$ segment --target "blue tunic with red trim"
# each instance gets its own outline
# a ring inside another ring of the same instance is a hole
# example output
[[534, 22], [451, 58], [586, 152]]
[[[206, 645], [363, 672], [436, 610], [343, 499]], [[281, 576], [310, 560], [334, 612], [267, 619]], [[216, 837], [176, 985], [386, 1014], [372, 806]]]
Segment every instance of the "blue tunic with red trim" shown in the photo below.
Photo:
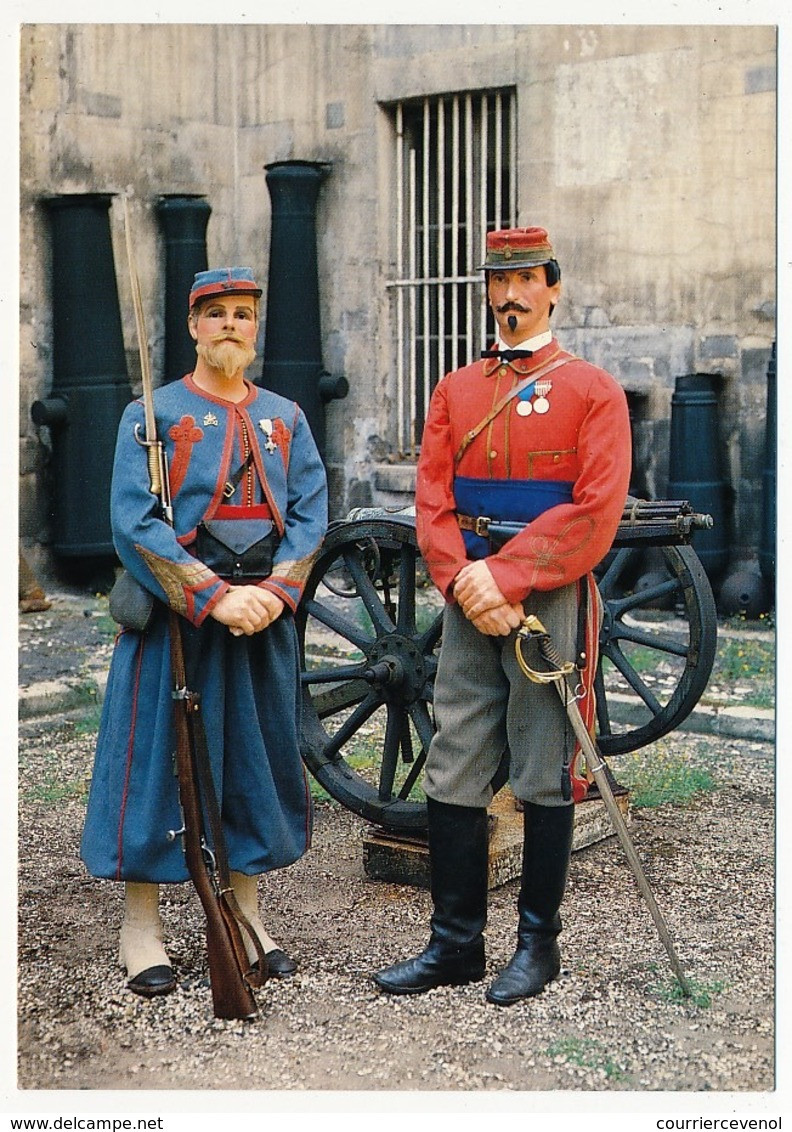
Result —
[[[154, 620], [144, 634], [127, 628], [118, 635], [110, 668], [81, 847], [82, 858], [92, 875], [141, 882], [179, 882], [189, 879], [179, 839], [167, 836], [182, 825], [175, 764], [167, 605], [180, 613], [189, 685], [200, 694], [210, 760], [222, 814], [231, 869], [252, 875], [292, 863], [310, 847], [312, 816], [310, 794], [299, 751], [299, 654], [293, 615], [328, 524], [326, 474], [304, 414], [294, 402], [251, 384], [241, 403], [228, 402], [202, 391], [188, 376], [153, 392], [158, 435], [164, 444], [169, 467], [174, 519], [173, 528], [161, 519], [156, 498], [150, 492], [145, 450], [135, 437], [145, 433], [142, 403], [128, 405], [119, 428], [111, 491], [113, 538], [120, 561], [159, 600]], [[198, 523], [221, 515], [227, 519], [238, 506], [247, 523], [259, 521], [262, 536], [273, 528], [279, 538], [270, 577], [257, 582], [285, 601], [284, 613], [266, 629], [251, 636], [237, 637], [208, 614], [230, 585], [194, 555]], [[250, 453], [250, 459], [232, 493], [226, 488]]]

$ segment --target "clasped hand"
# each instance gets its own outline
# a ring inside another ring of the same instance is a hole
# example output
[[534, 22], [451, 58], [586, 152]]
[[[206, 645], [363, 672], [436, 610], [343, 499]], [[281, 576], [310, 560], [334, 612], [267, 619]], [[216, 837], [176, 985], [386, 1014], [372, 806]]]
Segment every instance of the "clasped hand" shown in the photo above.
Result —
[[479, 631], [487, 635], [506, 635], [519, 626], [524, 617], [523, 604], [508, 602], [495, 581], [484, 559], [469, 563], [459, 571], [454, 582], [453, 593], [463, 612]]
[[223, 624], [227, 625], [234, 636], [252, 635], [266, 628], [280, 616], [284, 608], [284, 602], [271, 591], [254, 585], [231, 586], [215, 604], [209, 614]]

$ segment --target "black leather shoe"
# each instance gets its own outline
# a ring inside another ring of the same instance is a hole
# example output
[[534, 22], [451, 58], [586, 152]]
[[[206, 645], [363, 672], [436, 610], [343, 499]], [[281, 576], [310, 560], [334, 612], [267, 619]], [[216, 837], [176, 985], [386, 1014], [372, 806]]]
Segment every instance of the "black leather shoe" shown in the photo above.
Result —
[[[265, 953], [268, 977], [285, 978], [290, 977], [296, 973], [299, 964], [281, 949], [274, 949]], [[252, 971], [258, 972], [261, 964], [256, 960], [251, 966]]]
[[170, 993], [176, 988], [176, 981], [172, 968], [168, 965], [155, 965], [140, 972], [127, 982], [127, 988], [135, 993], [144, 997], [153, 997]]
[[278, 948], [265, 953], [269, 975], [280, 978], [284, 978], [289, 977], [295, 974], [298, 968], [297, 962], [293, 959], [282, 949]]
[[420, 955], [393, 965], [380, 971], [373, 975], [374, 982], [386, 993], [403, 995], [423, 993], [431, 989], [445, 985], [458, 986], [482, 980], [485, 972], [484, 944], [482, 939], [468, 948], [450, 951], [437, 942], [431, 942]]
[[521, 1000], [539, 994], [560, 972], [560, 954], [556, 937], [530, 936], [526, 945], [521, 944], [508, 965], [487, 990], [486, 999], [491, 1003], [501, 1006], [509, 1006]]

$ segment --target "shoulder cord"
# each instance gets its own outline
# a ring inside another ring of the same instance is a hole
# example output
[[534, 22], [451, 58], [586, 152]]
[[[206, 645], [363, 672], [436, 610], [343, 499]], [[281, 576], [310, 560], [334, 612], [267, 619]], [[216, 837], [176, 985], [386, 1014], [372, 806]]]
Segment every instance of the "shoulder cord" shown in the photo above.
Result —
[[548, 373], [573, 360], [573, 355], [566, 358], [561, 358], [529, 372], [524, 379], [509, 391], [476, 426], [466, 433], [454, 458], [455, 466], [459, 463], [466, 450], [479, 433], [526, 387]]

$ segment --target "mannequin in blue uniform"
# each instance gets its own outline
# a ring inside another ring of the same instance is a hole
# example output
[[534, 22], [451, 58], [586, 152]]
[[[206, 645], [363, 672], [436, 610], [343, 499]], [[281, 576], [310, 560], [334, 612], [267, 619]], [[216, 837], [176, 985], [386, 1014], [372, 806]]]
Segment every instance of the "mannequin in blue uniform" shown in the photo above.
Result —
[[[180, 841], [167, 836], [182, 825], [175, 772], [167, 606], [180, 613], [188, 680], [200, 694], [208, 749], [222, 817], [233, 888], [241, 907], [263, 941], [271, 976], [293, 975], [298, 964], [266, 933], [258, 909], [258, 875], [295, 862], [310, 847], [312, 814], [310, 794], [299, 751], [299, 653], [293, 615], [328, 523], [325, 471], [304, 414], [294, 402], [252, 384], [244, 375], [255, 355], [261, 290], [246, 267], [199, 272], [190, 293], [188, 323], [198, 353], [194, 372], [153, 392], [158, 437], [165, 445], [173, 504], [173, 526], [163, 521], [149, 485], [145, 448], [136, 439], [144, 427], [144, 407], [138, 400], [127, 407], [119, 428], [111, 491], [111, 515], [115, 548], [124, 567], [157, 599], [154, 618], [144, 633], [124, 627], [117, 638], [109, 675], [81, 849], [82, 857], [91, 874], [125, 882], [125, 912], [120, 937], [120, 957], [131, 990], [146, 997], [170, 992], [176, 983], [164, 944], [158, 904], [159, 885], [189, 880]], [[273, 551], [271, 571], [236, 583], [198, 557], [199, 526], [208, 523], [238, 548], [264, 544]]]

